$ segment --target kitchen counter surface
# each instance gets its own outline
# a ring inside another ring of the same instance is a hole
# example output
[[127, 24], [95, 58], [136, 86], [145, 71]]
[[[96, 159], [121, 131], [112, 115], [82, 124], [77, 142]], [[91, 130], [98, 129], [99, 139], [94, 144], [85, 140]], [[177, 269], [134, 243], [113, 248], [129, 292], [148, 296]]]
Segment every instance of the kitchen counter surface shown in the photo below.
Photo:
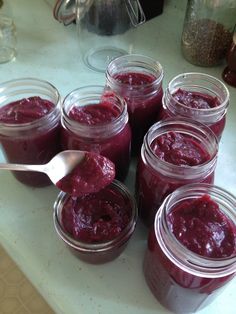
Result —
[[[53, 203], [59, 191], [53, 186], [41, 189], [34, 189], [26, 187], [15, 180], [10, 172], [0, 171], [0, 208], [1, 212], [0, 225], [0, 242], [20, 268], [37, 288], [57, 314], [63, 314], [118, 314], [122, 313], [133, 314], [161, 314], [168, 313], [154, 298], [146, 285], [142, 272], [142, 261], [146, 243], [147, 230], [140, 224], [125, 251], [118, 259], [105, 265], [94, 266], [83, 263], [70, 254], [64, 245], [58, 238], [54, 230], [52, 217]], [[74, 24], [66, 27], [54, 20], [52, 13], [52, 1], [34, 0], [8, 0], [17, 29], [18, 40], [17, 55], [16, 59], [10, 63], [0, 64], [0, 82], [22, 77], [35, 77], [49, 81], [57, 87], [63, 97], [72, 90], [83, 85], [96, 84], [103, 84], [105, 80], [104, 74], [94, 72], [88, 69], [82, 62], [78, 47], [78, 39]], [[164, 9], [164, 13], [141, 26], [138, 31], [138, 35], [135, 40], [136, 52], [147, 55], [156, 59], [162, 64], [165, 73], [164, 82], [164, 87], [171, 78], [180, 73], [193, 71], [204, 72], [220, 78], [224, 66], [209, 68], [196, 67], [186, 62], [180, 54], [180, 39], [185, 8], [185, 1], [177, 6], [175, 0], [167, 0]], [[236, 128], [235, 124], [236, 112], [236, 88], [229, 87], [231, 97], [226, 126], [220, 145], [219, 157], [217, 166], [215, 183], [236, 195], [236, 173], [235, 169], [236, 157]], [[233, 280], [220, 296], [209, 306], [198, 313], [205, 314], [235, 314], [235, 302], [236, 280]], [[132, 164], [129, 177], [126, 183], [133, 192], [133, 186], [135, 169]]]

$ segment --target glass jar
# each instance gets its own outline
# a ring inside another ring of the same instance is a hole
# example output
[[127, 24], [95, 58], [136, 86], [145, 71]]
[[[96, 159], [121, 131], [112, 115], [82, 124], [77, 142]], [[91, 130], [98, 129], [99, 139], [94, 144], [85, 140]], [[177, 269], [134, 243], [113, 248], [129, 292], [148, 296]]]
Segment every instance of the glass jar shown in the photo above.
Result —
[[163, 96], [161, 118], [178, 116], [190, 118], [196, 121], [198, 121], [210, 127], [220, 141], [226, 122], [226, 115], [229, 104], [229, 91], [223, 82], [212, 76], [202, 73], [182, 73], [173, 78], [168, 84]]
[[75, 20], [77, 29], [80, 54], [82, 56], [85, 63], [90, 69], [101, 72], [105, 72], [107, 66], [110, 61], [115, 58], [122, 55], [133, 52], [135, 41], [138, 26], [145, 22], [145, 15], [140, 4], [139, 0], [84, 0], [57, 0], [54, 7], [54, 17], [59, 21], [67, 25]]
[[221, 0], [217, 1], [213, 0], [189, 0], [187, 4], [181, 42], [183, 55], [188, 62], [200, 66], [215, 66], [222, 62], [231, 43], [233, 30], [235, 26], [236, 6], [235, 0]]
[[[99, 192], [95, 194], [88, 195], [80, 198], [73, 197], [63, 192], [59, 194], [54, 205], [54, 215], [53, 215], [55, 230], [59, 236], [73, 253], [83, 261], [94, 264], [101, 264], [115, 259], [122, 253], [126, 246], [135, 229], [137, 218], [137, 209], [135, 201], [126, 187], [118, 181], [114, 180], [111, 184]], [[78, 208], [83, 205], [86, 201], [86, 214], [83, 215], [82, 220], [90, 228], [89, 232], [83, 225], [80, 231], [79, 218], [74, 219], [73, 224], [76, 220], [76, 231], [73, 235], [73, 230], [72, 221], [69, 216], [71, 210], [75, 213]], [[120, 225], [122, 219], [122, 230], [117, 232], [117, 220]], [[113, 217], [114, 213], [119, 215], [119, 219]], [[101, 242], [98, 236], [102, 236], [103, 240]], [[106, 203], [100, 207], [100, 203]], [[85, 237], [81, 240], [80, 236]], [[92, 213], [90, 217], [90, 209]], [[95, 207], [95, 212], [92, 211]], [[94, 232], [92, 230], [96, 228]]]
[[[5, 82], [0, 85], [0, 142], [6, 159], [9, 163], [32, 164], [45, 164], [60, 151], [60, 95], [56, 88], [48, 82], [33, 78], [23, 78]], [[52, 183], [46, 174], [35, 172], [21, 172], [13, 171], [14, 176], [21, 182], [30, 186], [45, 186]], [[15, 114], [12, 120], [4, 120], [3, 111], [8, 105], [13, 109], [8, 109], [8, 115]], [[36, 103], [33, 109], [28, 107], [21, 108], [16, 105], [22, 102]], [[51, 108], [45, 113], [44, 103], [50, 104]], [[37, 106], [37, 112], [34, 112], [34, 108]]]
[[16, 55], [16, 45], [17, 41], [16, 34], [16, 28], [14, 23], [11, 17], [8, 16], [1, 13], [1, 9], [0, 11], [0, 63], [4, 63], [13, 60]]
[[[180, 211], [183, 202], [193, 201], [201, 197], [210, 196], [212, 202], [216, 203], [219, 208], [221, 219], [227, 221], [227, 227], [230, 231], [231, 241], [236, 241], [236, 201], [235, 197], [223, 189], [218, 187], [207, 184], [190, 184], [178, 189], [166, 198], [157, 213], [155, 219], [154, 226], [150, 229], [147, 248], [144, 260], [144, 273], [146, 281], [150, 289], [158, 301], [164, 306], [175, 313], [192, 313], [201, 309], [213, 301], [215, 297], [219, 294], [230, 280], [234, 277], [236, 270], [236, 253], [235, 244], [231, 248], [234, 250], [228, 256], [222, 257], [208, 257], [195, 253], [177, 239], [173, 232], [173, 226], [170, 222], [168, 215], [178, 208]], [[212, 243], [209, 236], [214, 234], [206, 231], [205, 240], [208, 245], [213, 245], [215, 238]], [[214, 213], [211, 217], [207, 215], [205, 217], [209, 218], [209, 229], [211, 228], [210, 222], [214, 223], [215, 217]], [[220, 247], [226, 245], [223, 240]], [[217, 237], [217, 229], [216, 227], [215, 234]], [[195, 236], [198, 231], [195, 230]]]
[[[191, 183], [198, 183], [202, 182], [209, 183], [214, 183], [214, 171], [216, 166], [218, 149], [218, 141], [212, 130], [200, 123], [186, 118], [171, 118], [158, 122], [151, 127], [145, 136], [141, 151], [141, 156], [137, 165], [136, 186], [136, 194], [140, 217], [145, 224], [149, 226], [153, 223], [156, 212], [167, 195], [179, 187]], [[175, 146], [170, 149], [171, 153], [168, 152], [168, 137], [166, 142], [163, 142], [160, 153], [155, 153], [154, 147], [156, 139], [160, 138], [161, 144], [163, 136], [170, 136], [170, 141], [174, 134], [179, 134], [185, 139], [191, 142], [186, 146], [178, 142], [178, 137]], [[163, 159], [163, 154], [169, 154], [171, 159], [176, 161], [170, 162]], [[203, 156], [207, 157], [195, 164], [195, 156], [201, 157]], [[178, 162], [185, 158], [185, 163]], [[196, 153], [199, 148], [200, 150]]]
[[[96, 152], [110, 159], [116, 165], [116, 178], [122, 181], [124, 180], [128, 172], [130, 161], [131, 133], [130, 127], [128, 123], [128, 119], [127, 106], [124, 100], [117, 95], [106, 92], [103, 86], [86, 86], [77, 89], [68, 94], [65, 98], [62, 107], [62, 125], [61, 142], [63, 150], [74, 149]], [[91, 108], [91, 104], [97, 111], [100, 116], [111, 110], [117, 114], [111, 122], [108, 118], [108, 121], [99, 122], [92, 111], [90, 118], [86, 117], [83, 121], [78, 119], [70, 113], [74, 110], [86, 110]], [[105, 111], [99, 113], [99, 110], [103, 110], [105, 105]]]
[[132, 152], [139, 152], [144, 136], [148, 129], [157, 119], [157, 117], [161, 108], [161, 101], [163, 93], [162, 87], [163, 75], [163, 70], [161, 64], [151, 58], [146, 56], [133, 54], [119, 57], [110, 62], [107, 68], [106, 75], [106, 84], [108, 88], [122, 96], [127, 102], [129, 116], [129, 120], [132, 131]]

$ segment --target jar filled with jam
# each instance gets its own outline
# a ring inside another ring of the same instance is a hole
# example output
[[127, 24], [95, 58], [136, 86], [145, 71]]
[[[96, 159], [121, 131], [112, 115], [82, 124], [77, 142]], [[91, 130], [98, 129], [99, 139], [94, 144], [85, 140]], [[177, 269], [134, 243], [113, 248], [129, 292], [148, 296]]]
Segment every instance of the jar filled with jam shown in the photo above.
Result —
[[175, 313], [194, 313], [211, 303], [215, 298], [234, 277], [236, 270], [236, 198], [228, 192], [221, 188], [210, 184], [192, 184], [181, 187], [168, 196], [167, 196], [156, 215], [154, 224], [150, 229], [148, 241], [148, 245], [144, 259], [144, 273], [147, 284], [158, 301], [169, 310]]
[[130, 123], [132, 131], [132, 151], [134, 154], [139, 153], [142, 144], [143, 138], [148, 129], [156, 120], [161, 108], [161, 101], [163, 93], [162, 87], [163, 71], [161, 64], [155, 60], [146, 56], [133, 54], [119, 57], [110, 62], [107, 68], [106, 75], [106, 83], [108, 88], [121, 96], [126, 100], [128, 109]]
[[124, 180], [128, 172], [130, 161], [131, 137], [131, 131], [128, 120], [127, 106], [125, 100], [113, 93], [109, 92], [102, 86], [86, 86], [77, 89], [68, 94], [65, 98], [62, 107], [62, 115], [61, 120], [62, 124], [61, 141], [62, 148], [65, 150], [70, 149], [75, 149], [98, 153], [110, 159], [116, 165], [116, 178], [120, 180]]
[[[60, 145], [60, 95], [56, 88], [48, 82], [33, 78], [23, 78], [5, 82], [0, 85], [0, 142], [6, 159], [8, 163], [31, 164], [44, 164], [48, 162], [61, 150]], [[21, 182], [27, 185], [36, 187], [48, 185], [52, 183], [46, 174], [35, 172], [25, 172], [13, 171], [14, 176]]]
[[229, 93], [228, 89], [222, 81], [210, 75], [202, 73], [193, 72], [191, 73], [182, 73], [173, 78], [168, 84], [163, 96], [161, 118], [178, 116], [190, 118], [195, 121], [198, 121], [210, 127], [220, 141], [226, 122], [226, 115], [229, 104]]
[[141, 156], [138, 162], [136, 180], [136, 193], [140, 217], [145, 224], [149, 226], [153, 223], [155, 215], [166, 196], [181, 186], [192, 183], [198, 183], [202, 182], [209, 183], [214, 183], [214, 171], [216, 166], [218, 150], [218, 142], [214, 133], [206, 126], [196, 121], [184, 118], [168, 118], [153, 125], [145, 135], [143, 144], [141, 150]]
[[225, 82], [234, 87], [236, 87], [236, 29], [234, 33], [232, 43], [228, 52], [227, 57], [227, 66], [224, 70], [222, 74], [222, 78], [223, 78]]
[[137, 220], [137, 207], [134, 199], [125, 185], [118, 181], [114, 180], [111, 184], [102, 189], [96, 193], [92, 193], [79, 197], [75, 197], [62, 192], [58, 196], [54, 205], [54, 224], [56, 231], [59, 236], [75, 256], [88, 263], [97, 264], [105, 263], [115, 259], [122, 253], [126, 246], [135, 229]]

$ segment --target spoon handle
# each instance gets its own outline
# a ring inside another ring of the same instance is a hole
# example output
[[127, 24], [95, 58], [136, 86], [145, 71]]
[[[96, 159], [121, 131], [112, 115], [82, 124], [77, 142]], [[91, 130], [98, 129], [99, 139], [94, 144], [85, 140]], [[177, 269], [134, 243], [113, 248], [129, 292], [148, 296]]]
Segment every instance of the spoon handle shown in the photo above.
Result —
[[6, 170], [23, 171], [32, 171], [41, 172], [45, 172], [44, 169], [44, 165], [35, 165], [23, 164], [5, 163], [0, 163], [0, 170]]

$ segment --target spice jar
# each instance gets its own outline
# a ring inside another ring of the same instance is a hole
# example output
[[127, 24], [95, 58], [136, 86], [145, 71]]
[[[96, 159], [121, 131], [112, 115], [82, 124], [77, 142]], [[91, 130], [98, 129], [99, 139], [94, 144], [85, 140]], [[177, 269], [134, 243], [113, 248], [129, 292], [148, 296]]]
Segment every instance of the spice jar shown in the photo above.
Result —
[[212, 76], [202, 73], [184, 73], [176, 76], [169, 82], [163, 96], [163, 104], [161, 114], [161, 118], [168, 117], [173, 117], [177, 116], [190, 118], [193, 120], [198, 121], [210, 127], [220, 141], [226, 122], [226, 115], [229, 103], [229, 91], [223, 82]]
[[[56, 88], [48, 82], [33, 78], [23, 78], [5, 82], [0, 85], [0, 142], [6, 159], [9, 163], [32, 164], [44, 164], [48, 162], [61, 150], [60, 147], [60, 95]], [[35, 172], [25, 172], [13, 171], [14, 176], [22, 183], [32, 186], [45, 186], [52, 183], [46, 174]]]
[[147, 249], [144, 260], [144, 273], [147, 284], [158, 301], [168, 309], [175, 313], [194, 313], [212, 302], [215, 298], [234, 277], [236, 269], [236, 198], [222, 188], [207, 184], [191, 184], [179, 188], [165, 199], [156, 215], [154, 224], [150, 230]]
[[121, 182], [114, 180], [111, 184], [100, 191], [96, 193], [90, 194], [80, 197], [73, 197], [63, 192], [59, 194], [54, 205], [54, 224], [56, 231], [59, 236], [65, 243], [71, 251], [74, 254], [82, 260], [89, 263], [98, 264], [108, 262], [116, 258], [122, 253], [126, 246], [135, 229], [137, 218], [137, 209], [135, 201], [126, 187]]
[[136, 181], [136, 194], [140, 217], [145, 224], [149, 226], [153, 223], [155, 215], [164, 199], [169, 194], [179, 187], [191, 183], [203, 182], [210, 183], [214, 183], [214, 172], [216, 165], [218, 149], [218, 142], [214, 133], [206, 126], [196, 121], [185, 118], [168, 118], [153, 125], [149, 130], [145, 136], [141, 150], [141, 156], [138, 163]]
[[148, 129], [156, 120], [161, 108], [161, 101], [163, 93], [162, 87], [163, 71], [161, 64], [155, 60], [146, 56], [140, 55], [133, 54], [115, 58], [108, 66], [106, 72], [106, 84], [108, 88], [122, 96], [127, 102], [129, 116], [129, 120], [132, 131], [132, 153], [139, 153], [143, 138]]
[[219, 1], [211, 0], [189, 0], [187, 6], [183, 29], [181, 43], [183, 56], [184, 56], [186, 60], [193, 64], [200, 66], [214, 66], [219, 64], [225, 57], [231, 43], [233, 30], [235, 25], [236, 7], [236, 2], [232, 0]]
[[130, 161], [131, 135], [131, 130], [128, 121], [127, 105], [123, 99], [113, 93], [107, 92], [103, 86], [86, 86], [77, 89], [68, 94], [65, 98], [62, 107], [62, 122], [61, 143], [63, 150], [74, 149], [96, 152], [110, 159], [116, 165], [116, 177], [120, 180], [124, 180], [128, 172]]

